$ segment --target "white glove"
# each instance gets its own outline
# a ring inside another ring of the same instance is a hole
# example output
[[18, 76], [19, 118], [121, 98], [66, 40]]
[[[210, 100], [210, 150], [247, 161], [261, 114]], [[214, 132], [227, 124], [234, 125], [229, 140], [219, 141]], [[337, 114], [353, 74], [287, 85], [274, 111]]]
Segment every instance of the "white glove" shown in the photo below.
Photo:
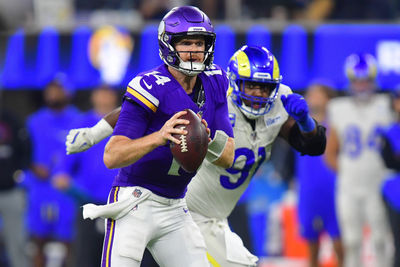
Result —
[[85, 151], [95, 144], [94, 143], [93, 137], [91, 133], [90, 128], [80, 128], [78, 129], [74, 129], [70, 130], [66, 138], [66, 151], [67, 155]]
[[71, 129], [68, 134], [66, 138], [66, 155], [82, 152], [87, 150], [91, 147], [112, 134], [113, 128], [102, 118], [96, 125], [90, 128], [85, 128]]

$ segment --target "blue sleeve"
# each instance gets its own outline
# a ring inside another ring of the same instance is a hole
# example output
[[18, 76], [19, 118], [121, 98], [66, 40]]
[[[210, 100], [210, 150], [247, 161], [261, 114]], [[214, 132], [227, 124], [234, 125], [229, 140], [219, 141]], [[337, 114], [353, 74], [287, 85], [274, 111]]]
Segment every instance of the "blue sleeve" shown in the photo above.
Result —
[[148, 111], [141, 106], [135, 103], [125, 100], [122, 105], [120, 114], [116, 125], [114, 130], [113, 135], [122, 135], [132, 139], [136, 139], [144, 136], [149, 120], [149, 115]]
[[[225, 132], [228, 136], [233, 138], [234, 136], [232, 126], [229, 118], [229, 114], [227, 104], [226, 102], [219, 104], [216, 110], [215, 114], [219, 114], [215, 118], [213, 122], [209, 127], [210, 129], [221, 130]], [[211, 138], [213, 138], [215, 133], [216, 132], [213, 132]]]

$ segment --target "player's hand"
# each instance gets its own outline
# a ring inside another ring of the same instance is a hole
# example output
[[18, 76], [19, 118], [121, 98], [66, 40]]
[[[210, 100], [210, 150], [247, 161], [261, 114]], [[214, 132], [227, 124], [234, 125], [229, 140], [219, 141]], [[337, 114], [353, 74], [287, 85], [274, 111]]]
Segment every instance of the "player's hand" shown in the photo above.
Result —
[[168, 121], [166, 121], [162, 128], [159, 131], [160, 136], [161, 140], [160, 141], [160, 145], [164, 145], [166, 144], [168, 140], [177, 144], [181, 144], [181, 141], [173, 137], [172, 134], [185, 135], [187, 134], [187, 131], [182, 129], [176, 128], [174, 127], [177, 125], [182, 124], [186, 125], [189, 124], [189, 120], [181, 119], [178, 118], [183, 115], [184, 115], [188, 112], [186, 111], [180, 111], [172, 116]]
[[308, 117], [309, 109], [308, 105], [305, 99], [301, 95], [294, 93], [286, 96], [285, 95], [281, 95], [281, 100], [284, 107], [288, 114], [292, 117], [298, 122], [302, 122], [306, 121]]
[[85, 151], [91, 147], [95, 144], [93, 135], [92, 134], [90, 130], [90, 128], [81, 128], [77, 129], [74, 129], [70, 130], [68, 136], [67, 134], [65, 145], [66, 143], [66, 153], [67, 155], [77, 153], [84, 151]]

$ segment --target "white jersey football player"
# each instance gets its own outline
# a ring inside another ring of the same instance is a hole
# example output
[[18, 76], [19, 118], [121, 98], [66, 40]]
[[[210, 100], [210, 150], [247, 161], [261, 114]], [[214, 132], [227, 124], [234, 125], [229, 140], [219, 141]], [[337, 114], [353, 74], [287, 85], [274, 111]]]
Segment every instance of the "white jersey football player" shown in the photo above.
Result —
[[[281, 77], [276, 59], [270, 51], [263, 47], [253, 46], [244, 46], [232, 56], [229, 63], [228, 72], [230, 85], [229, 114], [235, 137], [235, 158], [233, 166], [227, 169], [216, 167], [206, 159], [187, 188], [186, 199], [188, 207], [193, 218], [200, 228], [206, 242], [208, 258], [212, 266], [236, 267], [255, 266], [258, 259], [245, 248], [239, 236], [232, 232], [228, 225], [227, 218], [245, 190], [254, 174], [262, 163], [270, 158], [272, 145], [275, 139], [280, 136], [287, 140], [294, 148], [304, 154], [319, 155], [324, 152], [326, 143], [325, 134], [325, 128], [319, 125], [308, 115], [308, 105], [302, 96], [293, 93], [288, 86], [281, 84]], [[66, 142], [68, 154], [83, 151], [99, 141], [99, 137], [103, 138], [105, 130], [110, 135], [112, 129], [104, 119], [98, 125], [91, 128], [75, 129], [71, 130]]]
[[350, 96], [333, 99], [328, 106], [328, 118], [330, 127], [328, 137], [326, 156], [327, 163], [337, 172], [338, 181], [337, 196], [338, 213], [345, 251], [345, 267], [362, 266], [361, 252], [364, 226], [366, 221], [371, 229], [371, 237], [374, 247], [377, 266], [386, 266], [385, 243], [387, 236], [387, 227], [385, 211], [380, 191], [380, 186], [386, 170], [380, 154], [379, 141], [379, 128], [389, 124], [392, 119], [388, 96], [374, 93], [376, 87], [375, 80], [377, 72], [377, 67], [374, 57], [369, 54], [352, 54], [346, 59], [345, 66], [346, 75], [350, 82]]

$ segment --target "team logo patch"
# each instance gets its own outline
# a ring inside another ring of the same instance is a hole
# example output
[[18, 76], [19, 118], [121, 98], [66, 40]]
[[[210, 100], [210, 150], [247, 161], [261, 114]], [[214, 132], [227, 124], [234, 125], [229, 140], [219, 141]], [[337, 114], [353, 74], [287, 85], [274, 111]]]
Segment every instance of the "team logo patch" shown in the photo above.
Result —
[[133, 192], [133, 196], [137, 198], [138, 198], [142, 195], [142, 191], [140, 189], [136, 188]]
[[273, 124], [274, 124], [279, 121], [281, 117], [279, 116], [278, 116], [274, 118], [269, 118], [265, 120], [266, 125], [269, 126]]

